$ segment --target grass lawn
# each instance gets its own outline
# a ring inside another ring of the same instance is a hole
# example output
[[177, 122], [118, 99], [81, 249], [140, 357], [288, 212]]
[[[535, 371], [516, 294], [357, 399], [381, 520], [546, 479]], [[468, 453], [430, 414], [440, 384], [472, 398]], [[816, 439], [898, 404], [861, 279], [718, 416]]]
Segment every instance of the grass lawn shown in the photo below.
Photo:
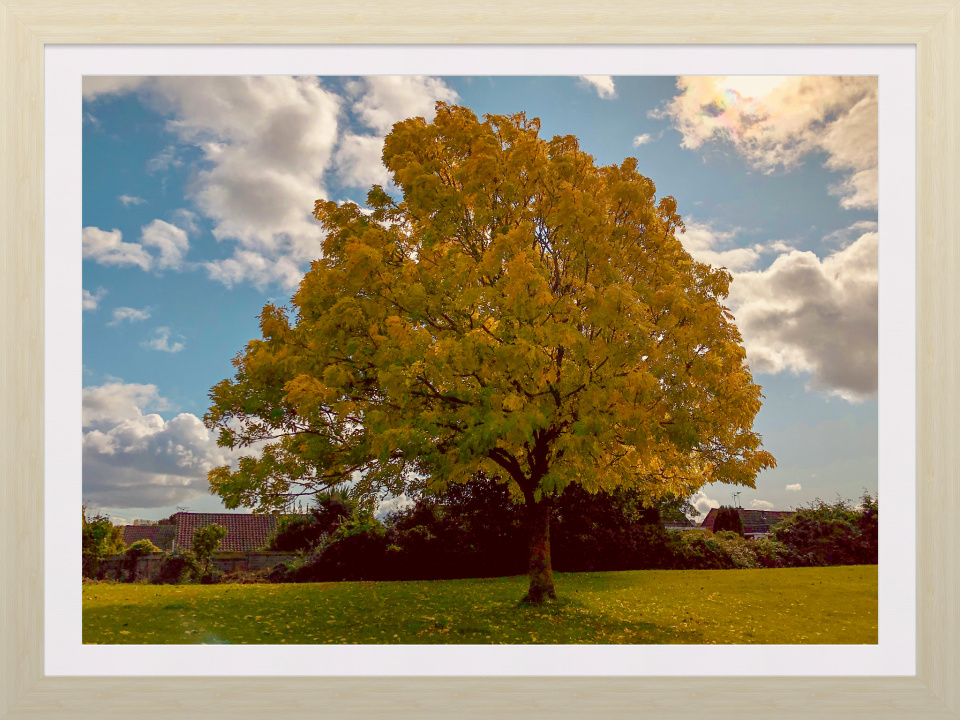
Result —
[[83, 642], [106, 644], [289, 643], [312, 644], [541, 643], [716, 644], [877, 644], [877, 566], [848, 567], [744, 570], [646, 571], [556, 574], [558, 600], [539, 609], [517, 606], [528, 585], [525, 577], [419, 582], [348, 582], [320, 584], [169, 586], [133, 584], [100, 584], [83, 586]]

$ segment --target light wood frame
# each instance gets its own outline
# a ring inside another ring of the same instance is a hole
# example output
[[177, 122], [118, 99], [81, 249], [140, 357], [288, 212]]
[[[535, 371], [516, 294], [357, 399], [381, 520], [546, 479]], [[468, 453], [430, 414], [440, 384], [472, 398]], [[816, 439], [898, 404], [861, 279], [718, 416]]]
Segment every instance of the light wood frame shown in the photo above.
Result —
[[[708, 715], [719, 718], [960, 718], [960, 531], [954, 515], [960, 506], [960, 402], [960, 339], [956, 323], [960, 292], [960, 5], [956, 0], [868, 1], [694, 0], [679, 7], [663, 0], [614, 0], [604, 3], [563, 0], [469, 2], [445, 0], [287, 2], [200, 0], [0, 0], [0, 148], [0, 510], [0, 718], [213, 717], [273, 718], [352, 717], [615, 717], [678, 718]], [[43, 675], [43, 47], [49, 43], [439, 43], [891, 43], [916, 45], [918, 74], [917, 303], [918, 675], [914, 678], [599, 678], [246, 679], [240, 678], [56, 678]]]

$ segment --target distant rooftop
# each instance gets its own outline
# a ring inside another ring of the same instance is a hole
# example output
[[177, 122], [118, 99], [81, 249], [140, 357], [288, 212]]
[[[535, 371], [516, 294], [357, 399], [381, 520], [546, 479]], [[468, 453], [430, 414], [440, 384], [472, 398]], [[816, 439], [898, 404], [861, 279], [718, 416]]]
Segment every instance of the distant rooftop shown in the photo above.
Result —
[[125, 544], [129, 545], [139, 540], [144, 539], [150, 540], [153, 544], [162, 550], [172, 550], [174, 540], [176, 533], [176, 527], [172, 525], [128, 525], [123, 527], [123, 540]]
[[193, 537], [197, 529], [214, 524], [227, 528], [227, 534], [222, 540], [218, 551], [227, 552], [249, 552], [263, 549], [275, 531], [279, 517], [274, 515], [259, 515], [236, 513], [193, 513], [180, 511], [171, 516], [173, 524], [133, 525], [123, 526], [123, 540], [128, 545], [141, 539], [148, 539], [162, 550], [188, 549], [192, 547]]
[[[795, 511], [784, 511], [758, 510], [737, 508], [744, 531], [745, 536], [769, 534], [772, 527], [795, 514]], [[712, 530], [717, 517], [718, 509], [714, 508], [709, 511], [700, 527]]]
[[191, 548], [195, 530], [215, 523], [227, 529], [227, 534], [220, 543], [219, 551], [229, 552], [233, 551], [248, 552], [262, 549], [276, 529], [277, 516], [233, 513], [200, 513], [178, 512], [171, 517], [176, 523], [176, 536], [173, 548]]

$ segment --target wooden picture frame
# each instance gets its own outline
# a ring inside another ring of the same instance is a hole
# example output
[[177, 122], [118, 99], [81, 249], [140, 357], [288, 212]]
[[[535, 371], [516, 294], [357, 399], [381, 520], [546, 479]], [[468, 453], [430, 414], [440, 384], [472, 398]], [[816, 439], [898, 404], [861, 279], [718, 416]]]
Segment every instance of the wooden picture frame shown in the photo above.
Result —
[[[414, 4], [326, 2], [246, 3], [137, 0], [123, 4], [92, 0], [79, 5], [63, 0], [0, 0], [0, 112], [2, 119], [0, 178], [0, 496], [5, 519], [0, 524], [0, 718], [330, 717], [610, 717], [683, 718], [708, 714], [718, 718], [960, 718], [960, 576], [960, 529], [953, 516], [960, 500], [957, 391], [960, 387], [960, 340], [955, 321], [960, 295], [960, 7], [957, 0], [918, 0], [912, 3], [812, 0], [803, 3], [695, 0], [678, 7], [648, 1], [511, 3], [507, 0], [481, 4], [418, 0]], [[917, 268], [917, 411], [917, 677], [908, 678], [196, 678], [44, 678], [43, 637], [43, 269], [43, 49], [47, 43], [733, 43], [774, 43], [915, 44], [917, 52]]]

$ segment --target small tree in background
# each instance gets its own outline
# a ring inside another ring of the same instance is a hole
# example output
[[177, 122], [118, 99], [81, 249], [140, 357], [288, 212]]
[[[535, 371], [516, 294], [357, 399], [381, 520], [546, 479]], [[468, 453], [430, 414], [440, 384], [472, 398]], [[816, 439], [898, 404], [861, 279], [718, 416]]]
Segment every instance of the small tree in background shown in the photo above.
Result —
[[82, 571], [84, 576], [90, 577], [96, 574], [99, 569], [100, 562], [105, 556], [123, 553], [125, 546], [122, 536], [122, 529], [112, 524], [109, 516], [98, 514], [88, 518], [86, 511], [86, 506], [82, 506]]
[[275, 532], [268, 541], [266, 549], [273, 551], [286, 552], [296, 552], [310, 549], [319, 543], [324, 534], [312, 516], [295, 516], [293, 517], [283, 517], [278, 520]]
[[292, 552], [305, 551], [315, 548], [325, 537], [329, 537], [345, 522], [356, 515], [361, 510], [357, 502], [344, 490], [333, 490], [316, 496], [309, 515], [303, 516], [282, 517], [278, 522], [276, 530], [268, 542], [267, 548], [274, 551]]
[[744, 538], [744, 530], [741, 518], [737, 508], [725, 507], [718, 508], [718, 510], [713, 529], [714, 533], [725, 531], [732, 531]]
[[227, 529], [219, 525], [213, 524], [196, 529], [192, 544], [192, 549], [197, 561], [203, 564], [203, 569], [201, 574], [201, 578], [206, 575], [209, 569], [209, 564], [213, 555], [219, 547], [222, 540], [227, 535]]
[[332, 533], [346, 520], [353, 516], [363, 509], [355, 498], [352, 498], [347, 490], [340, 489], [320, 493], [315, 497], [314, 506], [310, 512], [316, 524], [322, 533]]

